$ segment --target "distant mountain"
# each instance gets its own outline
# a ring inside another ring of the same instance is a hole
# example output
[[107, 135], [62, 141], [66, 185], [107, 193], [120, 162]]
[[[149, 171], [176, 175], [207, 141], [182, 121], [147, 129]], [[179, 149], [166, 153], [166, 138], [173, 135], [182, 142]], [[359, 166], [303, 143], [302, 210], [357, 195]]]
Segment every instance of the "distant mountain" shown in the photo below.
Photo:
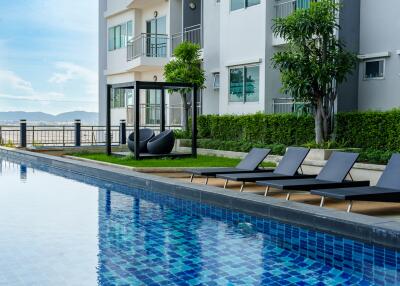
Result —
[[56, 115], [49, 114], [41, 112], [23, 112], [17, 111], [15, 112], [0, 112], [0, 123], [18, 123], [21, 119], [25, 119], [29, 122], [42, 123], [72, 123], [74, 120], [79, 119], [85, 124], [98, 125], [98, 113], [92, 112], [76, 111], [63, 113]]

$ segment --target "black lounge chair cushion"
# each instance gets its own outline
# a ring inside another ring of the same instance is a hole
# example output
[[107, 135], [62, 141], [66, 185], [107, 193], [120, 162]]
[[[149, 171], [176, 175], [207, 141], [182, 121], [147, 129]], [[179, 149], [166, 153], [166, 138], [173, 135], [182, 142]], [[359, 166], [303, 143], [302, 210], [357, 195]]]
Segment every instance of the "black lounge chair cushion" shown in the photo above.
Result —
[[217, 175], [217, 179], [218, 178], [226, 179], [232, 181], [255, 182], [261, 180], [276, 180], [296, 178], [314, 178], [317, 176], [315, 175], [306, 175], [296, 174], [293, 176], [283, 175], [274, 173], [271, 169], [269, 172], [267, 171], [255, 173], [251, 173], [229, 174], [223, 174]]
[[196, 175], [214, 177], [218, 174], [237, 173], [248, 173], [253, 172], [264, 171], [266, 170], [257, 169], [258, 167], [264, 160], [267, 157], [271, 150], [269, 149], [253, 148], [246, 156], [236, 167], [230, 168], [209, 168], [193, 169], [189, 169], [185, 170], [185, 172]]
[[[286, 153], [283, 157], [278, 166], [275, 170], [271, 170], [263, 172], [238, 174], [227, 174], [217, 175], [217, 177], [233, 181], [254, 182], [259, 180], [276, 179], [289, 179], [295, 176], [297, 177], [297, 172], [299, 168], [309, 152], [309, 148], [295, 147], [289, 147]], [[298, 178], [313, 178], [317, 175], [312, 175], [300, 176], [299, 174]]]
[[[147, 145], [148, 141], [154, 137], [154, 135], [155, 135], [153, 130], [148, 128], [144, 128], [146, 129], [140, 129], [139, 132], [139, 149], [140, 153], [147, 153]], [[128, 147], [131, 152], [135, 152], [134, 133], [133, 131], [128, 137]]]
[[337, 182], [342, 182], [346, 177], [354, 165], [360, 155], [356, 153], [338, 152], [333, 152], [331, 156], [317, 177], [317, 179], [321, 180]]
[[372, 187], [350, 188], [340, 188], [328, 190], [312, 190], [311, 193], [317, 195], [343, 200], [375, 201], [384, 202], [400, 202], [400, 154], [393, 154], [387, 165], [376, 186]]
[[297, 172], [303, 162], [308, 154], [310, 150], [309, 148], [295, 147], [288, 147], [287, 151], [278, 165], [274, 171], [275, 174], [277, 174], [289, 176], [294, 176]]
[[392, 189], [400, 190], [400, 154], [393, 154], [386, 167], [379, 180], [377, 184], [378, 187]]
[[220, 168], [216, 167], [218, 168], [197, 169], [188, 169], [184, 171], [186, 172], [201, 176], [215, 176], [218, 174], [234, 174], [245, 173], [262, 172], [266, 172], [263, 169], [249, 170], [238, 169], [234, 167]]
[[307, 190], [307, 191], [318, 188], [324, 188], [322, 189], [331, 188], [359, 186], [368, 186], [370, 182], [364, 181], [357, 182], [347, 181], [343, 181], [355, 163], [359, 155], [355, 153], [337, 152], [333, 152], [328, 161], [319, 174], [315, 179], [311, 178], [307, 179], [292, 179], [284, 180], [262, 181], [257, 181], [257, 184], [271, 187], [283, 190]]
[[236, 167], [238, 169], [253, 171], [254, 170], [261, 164], [271, 151], [270, 149], [255, 148], [254, 147]]
[[346, 181], [340, 182], [321, 180], [310, 178], [308, 179], [294, 179], [282, 180], [260, 181], [255, 182], [259, 185], [266, 186], [283, 190], [303, 190], [308, 191], [313, 189], [322, 188], [336, 188], [341, 187], [364, 186], [368, 186], [370, 181]]
[[342, 200], [366, 201], [387, 202], [400, 202], [400, 190], [392, 189], [378, 187], [360, 187], [344, 188], [340, 188], [324, 190], [312, 190], [311, 194]]
[[148, 141], [147, 146], [148, 152], [151, 154], [168, 154], [172, 151], [175, 144], [175, 139], [174, 132], [171, 130], [167, 130], [155, 136]]

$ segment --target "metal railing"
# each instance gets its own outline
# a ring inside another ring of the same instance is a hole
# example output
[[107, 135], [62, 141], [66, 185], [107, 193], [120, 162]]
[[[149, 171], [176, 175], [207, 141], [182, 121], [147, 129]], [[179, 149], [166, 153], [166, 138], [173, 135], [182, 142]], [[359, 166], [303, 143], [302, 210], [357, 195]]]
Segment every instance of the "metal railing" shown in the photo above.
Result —
[[[30, 147], [71, 147], [76, 146], [76, 130], [74, 125], [53, 126], [47, 125], [29, 125], [26, 129], [26, 145]], [[79, 146], [103, 146], [106, 142], [106, 126], [81, 126], [80, 131], [80, 142]], [[20, 126], [9, 126], [5, 125], [0, 127], [0, 146], [16, 147], [21, 146], [20, 135]], [[111, 126], [111, 131], [112, 145], [121, 145], [120, 137], [121, 126]], [[160, 124], [141, 124], [140, 128], [152, 128], [156, 133], [160, 131]], [[134, 130], [134, 127], [131, 125], [126, 127], [126, 134], [127, 138]], [[166, 129], [179, 129], [183, 127], [180, 125], [166, 125]]]
[[15, 146], [14, 142], [19, 142], [20, 140], [20, 133], [19, 126], [8, 125], [6, 126], [0, 126], [0, 146], [11, 146], [9, 147]]
[[[161, 116], [161, 104], [140, 104], [140, 125], [146, 127], [160, 124]], [[181, 128], [183, 125], [183, 108], [181, 104], [166, 104], [165, 107], [166, 121], [166, 125], [172, 128]], [[134, 121], [134, 105], [128, 105], [127, 110], [127, 123], [133, 125]], [[201, 114], [202, 110], [201, 103], [197, 103], [197, 114]], [[191, 115], [191, 108], [189, 112]]]
[[171, 36], [171, 53], [172, 55], [174, 51], [177, 46], [181, 43], [186, 41], [189, 42], [197, 44], [203, 47], [202, 24], [197, 24], [199, 25], [196, 25], [184, 28], [184, 32], [177, 33]]
[[275, 17], [278, 18], [284, 18], [290, 15], [295, 11], [298, 9], [302, 9], [309, 8], [311, 2], [316, 2], [319, 0], [275, 0], [275, 6], [274, 4], [275, 10]]
[[134, 59], [142, 56], [149, 57], [167, 57], [168, 45], [168, 39], [169, 41], [168, 35], [164, 34], [151, 34], [143, 33], [128, 42], [127, 47], [127, 60], [130, 61]]
[[273, 113], [275, 114], [290, 113], [299, 113], [303, 114], [307, 113], [311, 113], [311, 108], [309, 103], [305, 102], [299, 102], [292, 98], [274, 98], [273, 101]]

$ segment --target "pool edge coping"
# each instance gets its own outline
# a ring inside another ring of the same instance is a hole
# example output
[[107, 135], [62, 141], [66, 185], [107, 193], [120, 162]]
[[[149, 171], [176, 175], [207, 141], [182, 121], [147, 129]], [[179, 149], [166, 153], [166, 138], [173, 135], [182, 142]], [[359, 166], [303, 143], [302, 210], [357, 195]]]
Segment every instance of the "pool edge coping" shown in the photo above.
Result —
[[140, 188], [181, 198], [230, 209], [266, 219], [274, 219], [286, 223], [348, 238], [400, 250], [400, 223], [392, 219], [380, 218], [334, 210], [276, 198], [271, 198], [249, 193], [229, 192], [221, 188], [211, 186], [199, 185], [145, 173], [140, 173], [128, 168], [99, 164], [94, 161], [84, 161], [60, 157], [4, 147], [0, 147], [0, 154], [10, 155], [15, 158], [67, 170], [87, 176], [110, 181], [130, 187]]

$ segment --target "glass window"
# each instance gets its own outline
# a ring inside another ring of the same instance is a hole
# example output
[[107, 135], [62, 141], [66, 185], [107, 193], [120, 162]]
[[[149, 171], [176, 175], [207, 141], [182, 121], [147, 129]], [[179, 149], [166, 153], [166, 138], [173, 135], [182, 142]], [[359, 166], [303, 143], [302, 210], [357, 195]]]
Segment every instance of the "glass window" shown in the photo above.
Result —
[[112, 90], [111, 99], [111, 107], [114, 108], [124, 108], [125, 106], [125, 90], [123, 89], [114, 89]]
[[146, 93], [146, 103], [147, 101], [146, 108], [146, 124], [151, 124], [149, 125], [156, 124], [160, 124], [161, 118], [161, 109], [160, 111], [161, 105], [161, 91], [159, 90], [147, 90]]
[[121, 48], [121, 26], [116, 26], [115, 29], [115, 48], [117, 49]]
[[[260, 4], [260, 1], [262, 0], [231, 0], [230, 6], [230, 10], [232, 11], [249, 7], [254, 6]], [[306, 0], [302, 0], [304, 1]]]
[[244, 69], [242, 68], [233, 68], [231, 69], [230, 70], [230, 76], [229, 101], [232, 102], [244, 102], [244, 96], [243, 92], [244, 82]]
[[231, 0], [230, 6], [230, 10], [233, 11], [244, 8], [245, 6], [245, 0]]
[[108, 50], [111, 51], [115, 50], [115, 35], [114, 31], [115, 32], [114, 28], [109, 28], [108, 39]]
[[127, 24], [127, 40], [129, 41], [133, 39], [133, 26], [132, 21], [128, 21]]
[[259, 102], [259, 66], [244, 66], [242, 67], [236, 67], [230, 69], [230, 75], [229, 102]]
[[365, 62], [365, 70], [364, 79], [380, 79], [384, 78], [384, 72], [385, 60], [383, 59], [379, 60], [377, 60], [369, 61]]
[[120, 26], [121, 28], [121, 47], [126, 47], [127, 43], [127, 26], [128, 25], [124, 24]]
[[134, 104], [133, 98], [134, 90], [130, 89], [129, 89], [127, 90], [126, 91], [126, 101], [128, 106], [133, 106]]
[[109, 28], [108, 39], [108, 51], [112, 51], [116, 49], [123, 48], [127, 46], [127, 42], [133, 38], [133, 32], [132, 21], [130, 21], [123, 24]]
[[245, 67], [245, 72], [246, 76], [245, 83], [245, 101], [248, 102], [258, 102], [259, 100], [259, 66], [253, 66], [249, 67]]
[[246, 7], [254, 6], [260, 4], [260, 0], [246, 0]]

